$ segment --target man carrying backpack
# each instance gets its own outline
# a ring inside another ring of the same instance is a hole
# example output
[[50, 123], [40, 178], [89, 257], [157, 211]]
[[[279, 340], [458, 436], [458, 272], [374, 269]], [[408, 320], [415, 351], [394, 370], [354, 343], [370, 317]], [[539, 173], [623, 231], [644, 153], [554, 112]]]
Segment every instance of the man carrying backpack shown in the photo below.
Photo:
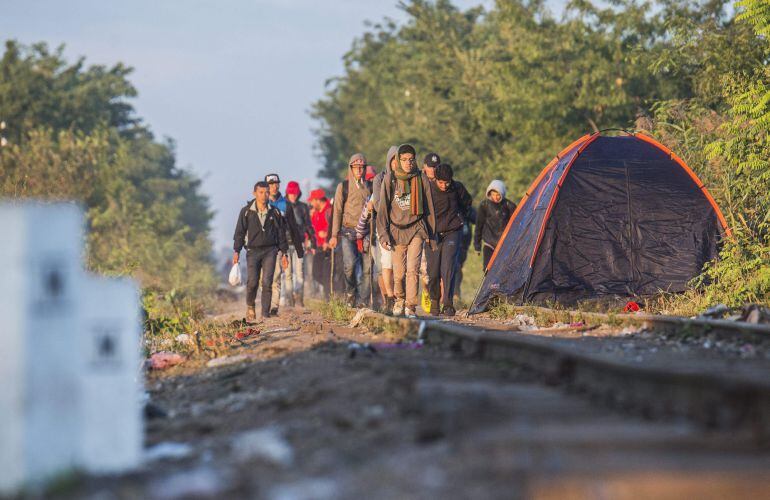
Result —
[[402, 144], [397, 151], [398, 162], [396, 169], [387, 173], [382, 181], [379, 210], [377, 216], [378, 234], [384, 247], [393, 251], [394, 289], [396, 299], [393, 311], [394, 315], [415, 316], [418, 302], [418, 278], [420, 262], [423, 251], [423, 242], [427, 240], [433, 245], [433, 233], [435, 224], [429, 177], [418, 169], [415, 161], [416, 151], [411, 144]]
[[268, 183], [259, 181], [254, 187], [254, 199], [250, 200], [240, 211], [234, 234], [234, 247], [233, 264], [238, 264], [240, 251], [245, 247], [247, 251], [247, 308], [246, 321], [256, 320], [255, 305], [260, 273], [262, 277], [261, 314], [263, 319], [269, 316], [271, 303], [273, 275], [278, 261], [279, 252], [284, 252], [279, 262], [284, 268], [289, 264], [285, 254], [288, 249], [284, 220], [279, 211], [268, 204]]
[[431, 314], [452, 316], [456, 313], [453, 304], [455, 279], [458, 268], [463, 236], [463, 227], [473, 200], [461, 182], [453, 180], [453, 168], [447, 164], [439, 164], [435, 170], [435, 181], [430, 183], [430, 187], [435, 214], [435, 248], [426, 248], [427, 260], [427, 271], [429, 279], [430, 308]]
[[[328, 246], [333, 249], [341, 242], [345, 283], [346, 301], [349, 307], [356, 306], [356, 295], [359, 303], [366, 304], [370, 302], [371, 273], [371, 259], [364, 259], [356, 244], [357, 237], [355, 230], [364, 206], [371, 194], [371, 183], [364, 178], [364, 173], [366, 166], [366, 157], [359, 152], [350, 157], [347, 179], [337, 185], [333, 206], [332, 234]], [[356, 269], [360, 264], [362, 272], [358, 283]]]

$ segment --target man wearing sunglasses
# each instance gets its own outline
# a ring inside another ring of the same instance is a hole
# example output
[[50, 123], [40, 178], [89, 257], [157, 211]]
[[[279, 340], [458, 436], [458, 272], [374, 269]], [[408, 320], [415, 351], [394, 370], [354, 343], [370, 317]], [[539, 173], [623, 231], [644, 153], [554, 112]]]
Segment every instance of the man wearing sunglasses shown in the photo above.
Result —
[[[334, 200], [332, 230], [329, 247], [333, 249], [341, 244], [344, 268], [346, 301], [349, 306], [354, 307], [356, 303], [356, 295], [360, 304], [370, 304], [371, 271], [371, 259], [363, 257], [356, 244], [357, 237], [356, 228], [364, 206], [371, 194], [371, 183], [364, 178], [366, 159], [362, 153], [357, 153], [350, 157], [347, 179], [337, 185]], [[363, 272], [359, 275], [356, 271], [359, 266]]]

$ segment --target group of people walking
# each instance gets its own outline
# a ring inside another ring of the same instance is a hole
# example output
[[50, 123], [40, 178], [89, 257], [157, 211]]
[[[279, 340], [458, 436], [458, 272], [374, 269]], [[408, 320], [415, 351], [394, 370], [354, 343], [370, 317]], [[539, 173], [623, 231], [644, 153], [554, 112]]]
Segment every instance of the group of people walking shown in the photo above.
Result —
[[442, 162], [438, 153], [428, 153], [419, 168], [416, 149], [408, 143], [388, 149], [384, 168], [379, 171], [360, 152], [350, 156], [346, 178], [336, 186], [332, 200], [328, 199], [324, 189], [313, 189], [308, 198], [309, 206], [301, 201], [301, 193], [297, 182], [288, 182], [285, 198], [280, 191], [280, 177], [271, 173], [254, 186], [253, 198], [240, 211], [235, 231], [233, 263], [238, 264], [241, 249], [246, 249], [247, 269], [247, 320], [256, 320], [255, 300], [261, 284], [261, 314], [264, 318], [278, 313], [282, 280], [284, 303], [297, 306], [304, 306], [304, 272], [312, 274], [311, 288], [327, 299], [333, 294], [342, 296], [349, 306], [379, 307], [384, 312], [398, 316], [416, 316], [421, 282], [428, 295], [430, 315], [455, 315], [454, 298], [462, 280], [462, 268], [471, 240], [476, 251], [483, 253], [484, 269], [517, 206], [506, 198], [506, 186], [501, 180], [492, 180], [478, 209], [473, 207], [472, 197], [463, 184], [455, 179], [452, 166]]

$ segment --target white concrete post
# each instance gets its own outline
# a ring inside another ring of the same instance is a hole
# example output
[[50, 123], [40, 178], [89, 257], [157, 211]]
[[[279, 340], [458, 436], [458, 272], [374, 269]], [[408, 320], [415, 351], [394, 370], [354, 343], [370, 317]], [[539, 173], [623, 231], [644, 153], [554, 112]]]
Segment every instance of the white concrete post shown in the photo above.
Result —
[[121, 472], [139, 465], [143, 438], [140, 356], [141, 330], [138, 287], [131, 280], [90, 277], [82, 269], [84, 231], [82, 211], [75, 204], [47, 204], [26, 202], [0, 204], [0, 397], [0, 496], [76, 468], [95, 473]]
[[132, 280], [87, 277], [82, 298], [81, 327], [78, 332], [80, 343], [81, 428], [80, 449], [81, 465], [88, 471], [98, 473], [114, 473], [123, 471], [139, 466], [142, 454], [143, 428], [141, 396], [142, 378], [140, 367], [141, 321], [138, 289]]
[[77, 457], [78, 419], [79, 399], [76, 331], [78, 319], [78, 297], [80, 292], [83, 227], [81, 210], [74, 204], [24, 204], [0, 204], [0, 267], [0, 391], [0, 493], [11, 491], [26, 483], [47, 478], [73, 466]]

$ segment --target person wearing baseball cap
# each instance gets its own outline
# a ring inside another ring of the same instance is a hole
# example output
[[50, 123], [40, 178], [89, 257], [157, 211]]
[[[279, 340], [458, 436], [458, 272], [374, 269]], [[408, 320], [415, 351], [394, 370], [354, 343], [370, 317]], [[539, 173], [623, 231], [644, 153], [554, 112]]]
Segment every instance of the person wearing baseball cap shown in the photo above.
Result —
[[[269, 202], [270, 206], [277, 209], [283, 217], [283, 223], [286, 233], [286, 238], [290, 246], [297, 252], [299, 259], [304, 256], [303, 239], [297, 225], [293, 210], [293, 205], [287, 202], [286, 198], [280, 193], [280, 178], [278, 174], [272, 173], [265, 176], [264, 181], [268, 185], [269, 191]], [[270, 315], [275, 316], [278, 314], [278, 310], [281, 299], [281, 283], [285, 272], [286, 276], [290, 277], [292, 272], [290, 267], [285, 270], [279, 265], [281, 260], [279, 257], [273, 277]], [[289, 298], [290, 305], [294, 298]], [[287, 255], [284, 251], [281, 255]]]
[[331, 266], [331, 253], [328, 243], [328, 234], [331, 226], [332, 218], [332, 208], [324, 190], [319, 188], [311, 191], [308, 200], [313, 209], [311, 219], [314, 230], [316, 242], [316, 250], [313, 256], [313, 264], [312, 268], [313, 280], [322, 287], [324, 300], [328, 300], [330, 296]]
[[[332, 234], [328, 244], [333, 250], [338, 245], [338, 241], [342, 242], [343, 269], [345, 278], [346, 303], [353, 308], [358, 300], [358, 304], [370, 304], [371, 270], [371, 259], [364, 259], [356, 244], [357, 239], [355, 229], [365, 204], [373, 192], [371, 182], [366, 180], [364, 176], [367, 163], [365, 156], [361, 153], [355, 153], [350, 158], [348, 165], [347, 179], [337, 185], [333, 206], [333, 213]], [[363, 271], [359, 278], [356, 269], [359, 263]]]
[[433, 152], [427, 154], [424, 158], [423, 163], [423, 170], [427, 176], [430, 181], [435, 181], [435, 170], [437, 166], [442, 162], [438, 154]]

